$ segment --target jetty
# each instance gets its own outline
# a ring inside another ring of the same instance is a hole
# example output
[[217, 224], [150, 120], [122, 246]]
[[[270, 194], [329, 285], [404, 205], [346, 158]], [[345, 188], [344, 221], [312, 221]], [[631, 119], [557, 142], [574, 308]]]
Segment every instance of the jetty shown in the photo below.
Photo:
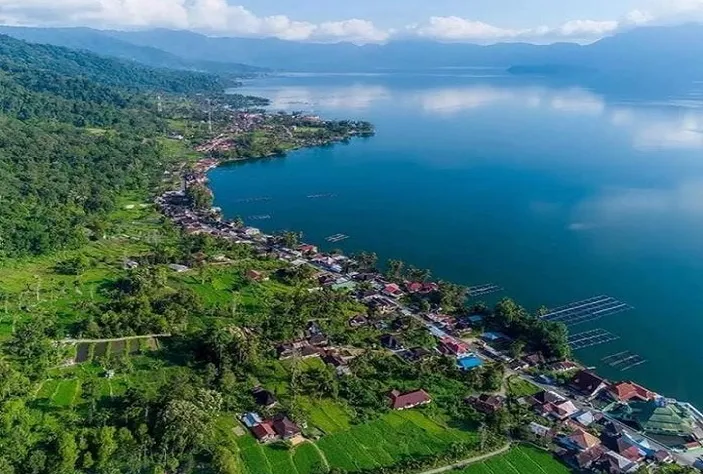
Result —
[[615, 335], [604, 329], [595, 329], [571, 335], [568, 338], [568, 343], [572, 350], [578, 350], [614, 341], [620, 338], [616, 335]]
[[327, 237], [325, 240], [332, 243], [340, 242], [349, 238], [349, 236], [345, 234], [338, 233]]
[[639, 355], [628, 351], [623, 351], [603, 358], [602, 361], [609, 365], [610, 367], [625, 371], [648, 362], [648, 361]]
[[497, 285], [493, 284], [485, 284], [473, 286], [468, 288], [468, 295], [471, 297], [479, 297], [498, 292], [503, 291], [503, 288]]
[[247, 203], [262, 202], [269, 201], [273, 198], [265, 196], [263, 197], [259, 197], [245, 198], [239, 199], [234, 202], [238, 203]]
[[333, 193], [327, 193], [325, 194], [317, 194], [307, 195], [307, 198], [312, 199], [331, 198], [336, 197], [337, 195]]
[[548, 312], [540, 317], [544, 320], [563, 323], [569, 326], [597, 320], [603, 317], [613, 315], [627, 311], [632, 310], [631, 306], [612, 297], [601, 295], [548, 310]]

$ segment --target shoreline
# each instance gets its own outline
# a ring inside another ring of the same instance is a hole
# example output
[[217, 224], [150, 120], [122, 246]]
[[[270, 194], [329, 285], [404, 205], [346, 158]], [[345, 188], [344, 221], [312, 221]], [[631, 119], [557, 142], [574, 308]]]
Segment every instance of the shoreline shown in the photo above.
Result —
[[[258, 249], [266, 249], [273, 250], [280, 260], [286, 260], [290, 263], [301, 261], [319, 270], [348, 277], [348, 272], [342, 271], [341, 262], [355, 263], [350, 257], [317, 252], [317, 246], [302, 242], [294, 248], [287, 248], [275, 240], [275, 236], [264, 233], [257, 228], [246, 224], [239, 226], [232, 220], [224, 219], [221, 210], [217, 208], [199, 211], [185, 201], [185, 189], [178, 191], [168, 191], [157, 198], [160, 209], [187, 233], [192, 234], [206, 233], [242, 244], [251, 245]], [[270, 158], [279, 155], [274, 153], [267, 155], [227, 159], [204, 158], [196, 162], [193, 172], [182, 176], [187, 184], [198, 184], [206, 187], [209, 192], [214, 195], [208, 184], [208, 173], [214, 169], [231, 164]], [[437, 327], [433, 322], [429, 321], [420, 313], [400, 303], [400, 297], [394, 303], [394, 310], [413, 316], [427, 326], [432, 334]], [[667, 398], [667, 400], [685, 406], [695, 420], [703, 424], [703, 416], [692, 404]], [[355, 137], [351, 136], [344, 140], [335, 140], [323, 144], [298, 146], [286, 151], [293, 151], [320, 146], [329, 146]], [[314, 258], [299, 251], [299, 247], [311, 247], [316, 249]], [[520, 370], [513, 372], [519, 376], [534, 383], [533, 377]], [[572, 355], [569, 359], [578, 362], [580, 367], [587, 367]], [[376, 271], [379, 280], [384, 281], [385, 277]], [[646, 437], [650, 436], [633, 429], [632, 431]], [[174, 206], [181, 211], [173, 213]], [[482, 354], [481, 357], [490, 361], [491, 359]], [[557, 390], [555, 385], [548, 388]], [[173, 205], [174, 197], [178, 203]], [[571, 398], [569, 392], [563, 393]]]

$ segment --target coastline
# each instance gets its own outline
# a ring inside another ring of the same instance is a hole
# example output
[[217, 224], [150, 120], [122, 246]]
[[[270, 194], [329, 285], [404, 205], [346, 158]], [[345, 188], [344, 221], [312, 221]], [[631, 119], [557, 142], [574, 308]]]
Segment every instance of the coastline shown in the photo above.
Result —
[[[205, 233], [231, 240], [237, 243], [250, 245], [260, 248], [274, 249], [280, 259], [291, 261], [304, 258], [306, 263], [319, 270], [328, 271], [344, 275], [340, 265], [339, 271], [331, 263], [301, 255], [295, 248], [288, 248], [277, 242], [275, 236], [266, 234], [256, 228], [246, 224], [242, 225], [224, 219], [220, 210], [216, 208], [200, 211], [190, 206], [181, 199], [185, 197], [184, 188], [179, 191], [170, 191], [160, 196], [157, 200], [163, 212], [188, 233], [194, 234]], [[186, 185], [198, 184], [206, 187], [212, 195], [208, 182], [208, 173], [212, 170], [224, 165], [281, 156], [275, 153], [266, 155], [226, 159], [204, 158], [196, 162], [193, 171], [182, 176]], [[427, 326], [431, 333], [436, 326], [424, 319], [421, 314], [398, 302], [395, 307], [398, 311], [411, 313], [417, 319]], [[703, 418], [698, 410], [690, 404], [667, 399], [688, 407], [696, 420], [703, 423]], [[337, 140], [321, 144], [297, 146], [289, 151], [320, 146], [329, 146], [343, 140]], [[533, 382], [532, 377], [521, 371], [515, 371], [514, 374]], [[168, 209], [173, 210], [173, 197], [177, 200], [176, 208], [180, 208], [180, 213], [169, 213]], [[342, 261], [354, 262], [351, 258], [338, 254], [337, 264]], [[301, 241], [300, 246], [314, 247], [315, 246]], [[331, 255], [319, 252], [324, 258], [331, 259]], [[569, 392], [563, 392], [566, 396]]]

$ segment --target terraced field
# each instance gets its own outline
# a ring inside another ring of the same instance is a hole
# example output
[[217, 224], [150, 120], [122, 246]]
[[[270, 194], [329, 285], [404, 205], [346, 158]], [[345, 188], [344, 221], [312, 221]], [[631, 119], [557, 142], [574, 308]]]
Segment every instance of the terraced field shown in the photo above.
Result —
[[[407, 457], [429, 454], [446, 449], [455, 441], [472, 441], [476, 439], [475, 434], [439, 425], [419, 411], [410, 411], [390, 413], [371, 423], [355, 426], [344, 425], [344, 421], [334, 425], [333, 432], [320, 438], [315, 444], [305, 443], [291, 450], [282, 449], [276, 445], [263, 446], [258, 443], [248, 434], [239, 438], [237, 442], [241, 458], [247, 474], [309, 474], [315, 471], [318, 466], [325, 465], [351, 472], [384, 466], [390, 466]], [[339, 416], [338, 420], [348, 420]]]
[[572, 472], [569, 468], [554, 458], [549, 453], [525, 446], [520, 446], [512, 449], [507, 453], [467, 467], [462, 470], [456, 471], [452, 474], [568, 474]]

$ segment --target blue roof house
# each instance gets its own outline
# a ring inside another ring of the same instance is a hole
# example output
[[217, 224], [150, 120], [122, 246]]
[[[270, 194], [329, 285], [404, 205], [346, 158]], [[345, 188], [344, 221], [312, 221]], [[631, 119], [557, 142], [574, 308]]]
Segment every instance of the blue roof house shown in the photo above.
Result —
[[483, 362], [479, 357], [474, 354], [470, 354], [465, 356], [458, 359], [457, 362], [459, 367], [463, 370], [469, 370], [482, 366]]
[[262, 420], [258, 414], [253, 412], [249, 412], [242, 416], [242, 422], [249, 428], [251, 428], [262, 423]]

